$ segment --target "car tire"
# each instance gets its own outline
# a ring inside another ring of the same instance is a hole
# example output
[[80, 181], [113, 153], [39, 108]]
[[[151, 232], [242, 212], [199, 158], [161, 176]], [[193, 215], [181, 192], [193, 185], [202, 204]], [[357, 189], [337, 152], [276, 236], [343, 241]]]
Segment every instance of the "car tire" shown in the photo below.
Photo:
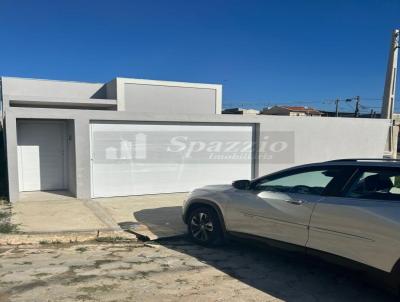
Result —
[[201, 245], [208, 246], [217, 246], [222, 244], [224, 238], [219, 218], [216, 212], [212, 209], [208, 207], [200, 207], [195, 209], [189, 213], [188, 226], [188, 232], [190, 239], [197, 243]]

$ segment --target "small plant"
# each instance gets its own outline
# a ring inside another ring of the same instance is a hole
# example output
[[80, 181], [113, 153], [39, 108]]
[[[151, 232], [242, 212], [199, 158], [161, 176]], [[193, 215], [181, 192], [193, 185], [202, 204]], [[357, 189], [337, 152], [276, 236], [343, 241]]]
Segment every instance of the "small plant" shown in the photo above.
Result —
[[7, 219], [10, 217], [10, 213], [7, 211], [0, 211], [0, 221]]
[[43, 245], [50, 244], [55, 244], [57, 245], [63, 243], [59, 240], [51, 240], [53, 241], [45, 240], [41, 240], [40, 239], [39, 244]]
[[76, 251], [78, 251], [82, 253], [87, 251], [88, 250], [87, 247], [80, 247], [76, 248]]
[[4, 234], [17, 233], [18, 231], [18, 226], [10, 223], [0, 223], [0, 233]]
[[6, 234], [19, 232], [18, 231], [18, 225], [12, 224], [11, 221], [11, 217], [12, 213], [11, 211], [11, 207], [7, 206], [9, 207], [4, 207], [1, 209], [0, 210], [0, 233]]
[[0, 196], [0, 206], [9, 206], [10, 204], [10, 203], [7, 199], [6, 197], [2, 196]]
[[106, 237], [100, 237], [96, 238], [96, 241], [99, 242], [113, 243], [120, 242], [131, 242], [132, 240], [133, 239], [126, 238], [119, 236], [111, 237], [113, 236], [110, 236]]

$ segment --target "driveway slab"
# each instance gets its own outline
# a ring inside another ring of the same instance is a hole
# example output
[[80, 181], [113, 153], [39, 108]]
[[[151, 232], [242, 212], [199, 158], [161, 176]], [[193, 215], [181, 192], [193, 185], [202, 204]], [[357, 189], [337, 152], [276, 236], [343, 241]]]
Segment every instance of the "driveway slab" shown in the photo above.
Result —
[[70, 197], [66, 194], [56, 194], [45, 192], [25, 194], [22, 200], [13, 205], [12, 223], [19, 225], [19, 230], [24, 233], [44, 233], [96, 231], [108, 231], [129, 230], [140, 236], [152, 239], [185, 234], [186, 228], [181, 218], [181, 206], [187, 194], [184, 193], [106, 198], [83, 200]]
[[91, 209], [85, 205], [85, 201], [72, 198], [66, 198], [61, 200], [25, 201], [19, 201], [13, 205], [13, 210], [12, 223], [19, 225], [20, 232], [31, 233], [46, 233], [57, 232], [80, 231], [103, 230], [107, 230], [111, 227], [105, 223], [95, 215]]
[[186, 226], [182, 221], [182, 204], [188, 193], [176, 193], [172, 194], [163, 194], [125, 197], [117, 198], [103, 198], [95, 200], [97, 204], [109, 214], [112, 218], [121, 228], [130, 230], [139, 235], [145, 236], [152, 240], [163, 237], [170, 237], [184, 234], [186, 231]]

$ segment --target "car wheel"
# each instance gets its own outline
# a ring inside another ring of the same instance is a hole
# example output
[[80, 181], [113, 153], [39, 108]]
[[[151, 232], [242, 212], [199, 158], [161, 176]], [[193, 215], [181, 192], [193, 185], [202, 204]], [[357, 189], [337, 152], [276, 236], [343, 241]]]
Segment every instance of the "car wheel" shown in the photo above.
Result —
[[223, 236], [220, 222], [218, 217], [214, 210], [207, 207], [202, 207], [193, 210], [189, 215], [188, 224], [188, 230], [190, 238], [197, 243], [202, 245], [209, 246], [213, 246], [220, 245], [223, 240]]

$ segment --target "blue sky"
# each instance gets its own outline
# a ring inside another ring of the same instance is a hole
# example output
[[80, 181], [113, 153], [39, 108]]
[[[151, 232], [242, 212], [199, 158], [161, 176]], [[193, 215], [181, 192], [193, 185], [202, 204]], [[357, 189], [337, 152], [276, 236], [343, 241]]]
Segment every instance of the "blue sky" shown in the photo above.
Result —
[[[236, 106], [259, 107], [275, 104], [295, 104], [334, 109], [334, 105], [330, 100], [360, 95], [366, 112], [371, 107], [380, 107], [380, 100], [382, 96], [391, 31], [400, 26], [400, 0], [319, 1], [315, 0], [299, 1], [218, 1], [165, 0], [155, 1], [73, 1], [40, 1], [0, 0], [0, 75], [98, 82], [106, 82], [117, 76], [193, 82], [220, 83], [224, 85], [224, 107]], [[342, 110], [352, 110], [352, 105], [345, 104]]]

